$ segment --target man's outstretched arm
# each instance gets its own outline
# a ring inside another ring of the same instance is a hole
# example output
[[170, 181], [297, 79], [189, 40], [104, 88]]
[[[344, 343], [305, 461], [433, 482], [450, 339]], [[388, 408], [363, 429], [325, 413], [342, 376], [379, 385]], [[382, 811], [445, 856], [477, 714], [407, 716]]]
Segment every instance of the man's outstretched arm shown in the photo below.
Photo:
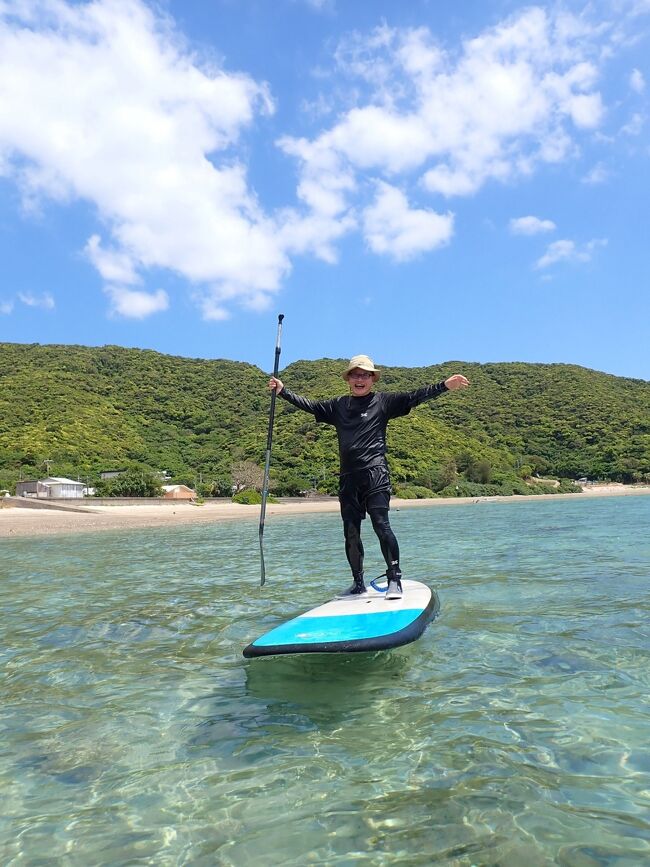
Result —
[[420, 404], [437, 398], [449, 391], [465, 388], [469, 386], [469, 381], [462, 374], [456, 374], [438, 383], [424, 386], [409, 392], [385, 393], [385, 397], [389, 403], [391, 417], [407, 414], [412, 409]]
[[310, 413], [314, 415], [318, 421], [330, 422], [331, 408], [331, 401], [314, 401], [296, 394], [284, 386], [283, 382], [279, 378], [271, 376], [269, 380], [269, 389], [276, 391], [276, 394], [297, 408]]

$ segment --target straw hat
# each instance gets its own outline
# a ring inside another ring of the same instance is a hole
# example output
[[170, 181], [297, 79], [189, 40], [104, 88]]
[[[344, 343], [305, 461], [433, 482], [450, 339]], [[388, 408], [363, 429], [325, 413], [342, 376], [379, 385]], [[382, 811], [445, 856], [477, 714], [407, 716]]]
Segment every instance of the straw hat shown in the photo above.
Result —
[[359, 369], [370, 372], [373, 374], [375, 382], [380, 378], [381, 372], [375, 367], [372, 359], [366, 355], [357, 355], [351, 358], [347, 368], [342, 375], [343, 378], [347, 380], [348, 374], [354, 369]]

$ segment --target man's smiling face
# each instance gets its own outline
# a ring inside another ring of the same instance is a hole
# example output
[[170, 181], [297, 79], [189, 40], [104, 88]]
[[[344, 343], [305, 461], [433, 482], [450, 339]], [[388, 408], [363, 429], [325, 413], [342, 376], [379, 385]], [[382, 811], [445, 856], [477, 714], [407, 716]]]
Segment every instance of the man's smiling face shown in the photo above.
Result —
[[355, 368], [347, 374], [346, 378], [350, 389], [350, 393], [354, 396], [363, 397], [370, 393], [373, 387], [375, 380], [374, 374], [368, 371], [363, 370], [359, 368]]

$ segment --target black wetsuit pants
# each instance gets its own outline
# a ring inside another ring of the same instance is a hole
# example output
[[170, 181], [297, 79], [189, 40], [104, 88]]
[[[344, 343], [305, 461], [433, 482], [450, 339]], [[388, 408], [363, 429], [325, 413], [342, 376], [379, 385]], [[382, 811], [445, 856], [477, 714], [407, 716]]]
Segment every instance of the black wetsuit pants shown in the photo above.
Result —
[[355, 577], [363, 573], [364, 548], [361, 537], [361, 522], [369, 512], [374, 532], [378, 537], [382, 553], [388, 569], [397, 566], [399, 562], [399, 546], [389, 521], [390, 481], [387, 468], [379, 466], [342, 476], [339, 494], [344, 531], [346, 556], [352, 572]]
[[[388, 569], [399, 564], [399, 545], [390, 525], [388, 514], [388, 509], [378, 509], [374, 508], [368, 510], [372, 523], [373, 528], [379, 540], [381, 550]], [[361, 517], [356, 520], [343, 520], [345, 543], [345, 551], [352, 573], [355, 577], [363, 573], [364, 546], [361, 537]]]

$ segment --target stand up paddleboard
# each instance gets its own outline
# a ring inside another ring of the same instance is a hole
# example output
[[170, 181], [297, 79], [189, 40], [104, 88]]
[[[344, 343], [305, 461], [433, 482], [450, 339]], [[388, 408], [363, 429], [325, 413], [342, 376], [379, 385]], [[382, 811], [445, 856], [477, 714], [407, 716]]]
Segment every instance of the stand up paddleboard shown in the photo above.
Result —
[[276, 627], [255, 640], [244, 649], [243, 654], [245, 658], [285, 654], [314, 653], [342, 653], [384, 650], [408, 644], [418, 639], [439, 610], [439, 601], [436, 593], [419, 581], [403, 580], [403, 598], [396, 600], [387, 600], [385, 581], [383, 586], [376, 581], [371, 582], [367, 594], [359, 596], [341, 596], [310, 610]]

